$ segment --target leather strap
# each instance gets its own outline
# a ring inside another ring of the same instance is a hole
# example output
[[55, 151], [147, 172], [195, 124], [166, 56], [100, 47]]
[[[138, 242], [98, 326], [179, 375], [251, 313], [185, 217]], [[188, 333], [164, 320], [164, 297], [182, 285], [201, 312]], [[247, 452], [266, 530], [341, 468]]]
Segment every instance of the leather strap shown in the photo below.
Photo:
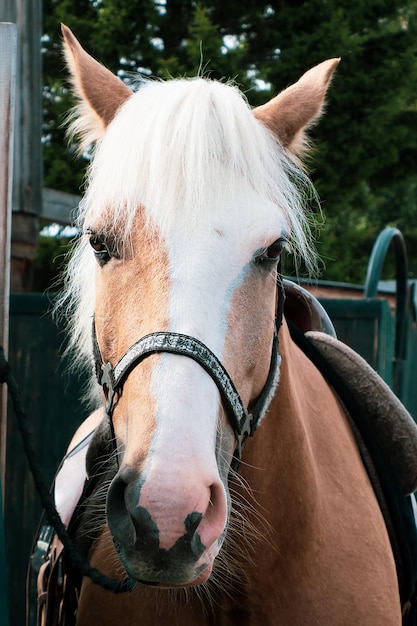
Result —
[[232, 425], [237, 442], [236, 456], [240, 459], [244, 441], [255, 432], [258, 423], [262, 415], [270, 390], [277, 376], [278, 362], [278, 350], [277, 331], [274, 335], [271, 363], [268, 379], [264, 389], [256, 403], [253, 412], [249, 413], [225, 368], [211, 350], [200, 341], [190, 336], [184, 334], [168, 332], [160, 332], [148, 334], [132, 345], [114, 366], [110, 363], [104, 364], [96, 335], [95, 326], [93, 324], [93, 346], [96, 363], [96, 371], [99, 384], [103, 386], [106, 397], [106, 413], [111, 416], [122, 390], [123, 384], [130, 372], [146, 358], [153, 354], [165, 352], [186, 356], [196, 361], [212, 378], [219, 390], [224, 406]]

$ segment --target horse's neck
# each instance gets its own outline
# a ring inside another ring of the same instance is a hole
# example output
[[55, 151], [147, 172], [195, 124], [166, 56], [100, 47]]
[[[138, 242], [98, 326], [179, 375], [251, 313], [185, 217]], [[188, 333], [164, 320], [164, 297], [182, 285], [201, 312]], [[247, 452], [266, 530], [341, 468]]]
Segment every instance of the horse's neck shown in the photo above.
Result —
[[[270, 513], [275, 525], [282, 517], [282, 526], [292, 532], [291, 525], [305, 524], [304, 532], [309, 533], [315, 517], [327, 514], [322, 511], [327, 508], [323, 491], [328, 474], [333, 472], [336, 480], [345, 481], [347, 468], [352, 458], [357, 455], [354, 440], [342, 408], [332, 390], [315, 367], [292, 341], [285, 322], [279, 334], [279, 350], [282, 358], [279, 385], [268, 412], [252, 440], [248, 441], [243, 460], [248, 464], [241, 469], [249, 484], [253, 487], [256, 499], [262, 498], [262, 494], [267, 494], [264, 502], [259, 503], [271, 509], [271, 494], [274, 494], [274, 511]], [[355, 461], [358, 482], [363, 480], [362, 470]]]

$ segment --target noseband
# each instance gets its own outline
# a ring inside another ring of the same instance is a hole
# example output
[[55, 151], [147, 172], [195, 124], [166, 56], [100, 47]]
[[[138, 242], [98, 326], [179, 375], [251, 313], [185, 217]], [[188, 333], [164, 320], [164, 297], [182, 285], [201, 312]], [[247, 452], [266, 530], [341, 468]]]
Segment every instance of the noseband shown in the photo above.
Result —
[[112, 418], [115, 407], [122, 393], [124, 383], [131, 371], [150, 355], [165, 352], [186, 356], [197, 362], [210, 376], [215, 383], [220, 393], [224, 408], [234, 432], [236, 440], [236, 446], [232, 468], [236, 470], [240, 463], [243, 446], [247, 438], [253, 435], [269, 403], [270, 395], [278, 375], [278, 331], [282, 323], [284, 299], [285, 295], [280, 275], [278, 281], [277, 306], [270, 367], [265, 385], [256, 402], [253, 410], [249, 413], [228, 373], [214, 353], [204, 344], [197, 339], [184, 334], [171, 332], [157, 332], [146, 335], [131, 346], [114, 366], [110, 362], [104, 363], [96, 335], [95, 323], [93, 320], [93, 349], [97, 380], [102, 387], [106, 398], [106, 411], [113, 429]]

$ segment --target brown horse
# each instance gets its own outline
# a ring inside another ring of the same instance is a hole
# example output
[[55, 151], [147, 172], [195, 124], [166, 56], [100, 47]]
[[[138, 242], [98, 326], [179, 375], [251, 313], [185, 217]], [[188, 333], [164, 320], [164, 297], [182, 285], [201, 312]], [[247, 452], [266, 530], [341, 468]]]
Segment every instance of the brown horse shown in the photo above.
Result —
[[68, 291], [62, 303], [70, 308], [74, 347], [91, 361], [91, 319], [96, 367], [113, 440], [114, 474], [106, 485], [106, 516], [97, 511], [98, 534], [89, 551], [90, 562], [109, 576], [138, 581], [132, 593], [115, 595], [84, 579], [77, 614], [77, 625], [179, 625], [400, 626], [401, 612], [395, 564], [385, 525], [341, 404], [320, 373], [293, 342], [281, 313], [283, 296], [276, 270], [283, 247], [290, 247], [312, 267], [314, 260], [303, 199], [312, 193], [300, 162], [306, 146], [306, 130], [319, 118], [337, 58], [320, 64], [268, 103], [251, 111], [241, 94], [232, 85], [201, 79], [141, 82], [135, 93], [88, 55], [67, 28], [63, 27], [66, 56], [80, 103], [71, 130], [81, 136], [81, 146], [96, 142], [78, 222], [84, 232], [69, 268]]

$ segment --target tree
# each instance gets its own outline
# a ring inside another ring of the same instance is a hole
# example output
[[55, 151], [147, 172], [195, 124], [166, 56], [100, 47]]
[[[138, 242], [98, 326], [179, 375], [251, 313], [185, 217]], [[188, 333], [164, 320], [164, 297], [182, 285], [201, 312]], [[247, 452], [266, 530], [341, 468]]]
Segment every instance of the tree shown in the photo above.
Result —
[[[71, 27], [87, 50], [125, 80], [130, 81], [132, 72], [162, 76], [192, 75], [202, 71], [214, 78], [235, 77], [252, 105], [260, 104], [297, 79], [307, 69], [328, 57], [343, 57], [328, 98], [328, 112], [314, 132], [315, 149], [310, 164], [312, 177], [323, 203], [325, 218], [324, 227], [318, 239], [318, 250], [327, 260], [324, 278], [361, 283], [374, 236], [387, 224], [400, 226], [407, 233], [417, 233], [416, 185], [417, 157], [417, 122], [415, 88], [417, 77], [416, 1], [356, 0], [352, 1], [296, 0], [290, 3], [285, 0], [263, 5], [256, 0], [222, 2], [214, 0], [199, 4], [188, 0], [86, 0], [74, 3], [69, 0], [45, 0], [45, 172], [47, 185], [76, 193], [81, 183], [83, 166], [73, 160], [73, 147], [63, 154], [63, 131], [61, 127], [63, 112], [70, 107], [71, 99], [64, 78], [58, 25], [61, 20]], [[411, 271], [417, 274], [417, 255], [411, 254]]]

